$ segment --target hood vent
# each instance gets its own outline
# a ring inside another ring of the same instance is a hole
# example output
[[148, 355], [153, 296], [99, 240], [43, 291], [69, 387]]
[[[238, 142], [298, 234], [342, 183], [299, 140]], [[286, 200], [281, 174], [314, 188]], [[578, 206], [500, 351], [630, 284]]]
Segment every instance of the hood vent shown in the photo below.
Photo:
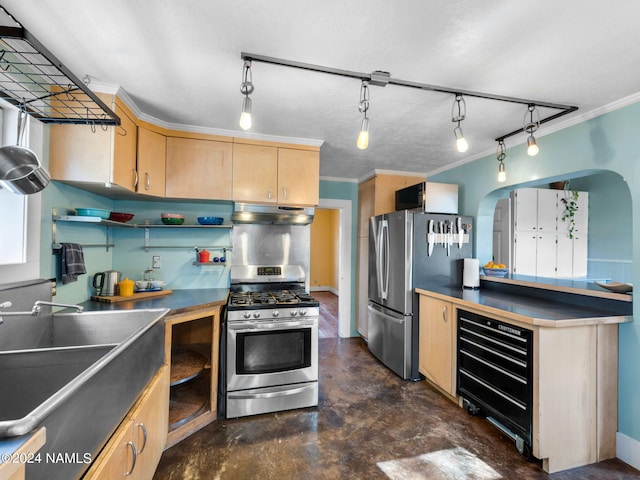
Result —
[[314, 207], [295, 207], [268, 205], [258, 205], [252, 204], [236, 203], [231, 219], [232, 223], [239, 224], [273, 224], [296, 225], [307, 225], [312, 223], [314, 215]]
[[44, 123], [100, 125], [120, 125], [120, 118], [105, 104], [80, 80], [71, 72], [12, 16], [0, 5], [0, 97], [19, 108], [31, 116]]

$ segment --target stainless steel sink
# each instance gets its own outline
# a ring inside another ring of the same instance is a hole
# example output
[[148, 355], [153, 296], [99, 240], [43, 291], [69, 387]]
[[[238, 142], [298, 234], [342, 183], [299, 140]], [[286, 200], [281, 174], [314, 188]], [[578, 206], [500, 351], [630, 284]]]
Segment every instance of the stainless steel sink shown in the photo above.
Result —
[[[40, 331], [27, 332], [13, 339], [2, 338], [0, 348], [0, 439], [26, 434], [41, 426], [46, 426], [47, 441], [40, 451], [42, 455], [66, 453], [89, 454], [94, 459], [146, 385], [164, 362], [164, 318], [168, 309], [59, 313], [32, 320], [51, 321], [44, 334]], [[61, 478], [70, 479], [79, 478], [89, 465], [82, 463], [69, 463], [47, 464], [27, 464], [27, 478], [40, 479]], [[30, 340], [28, 332], [40, 337], [36, 341]], [[28, 322], [38, 328], [42, 327], [36, 322]], [[4, 332], [0, 325], [0, 338]]]
[[116, 345], [123, 342], [132, 335], [144, 328], [159, 315], [162, 310], [130, 310], [87, 312], [81, 313], [57, 313], [49, 316], [33, 317], [28, 316], [11, 319], [14, 324], [10, 335], [3, 335], [5, 326], [0, 325], [0, 352], [20, 350], [92, 345]]

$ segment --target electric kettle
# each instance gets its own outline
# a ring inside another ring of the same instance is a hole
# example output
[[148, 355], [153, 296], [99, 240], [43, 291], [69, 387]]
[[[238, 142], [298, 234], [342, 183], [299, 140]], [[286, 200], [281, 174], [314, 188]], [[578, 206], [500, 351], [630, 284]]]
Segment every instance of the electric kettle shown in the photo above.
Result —
[[96, 294], [102, 296], [115, 296], [117, 293], [117, 286], [121, 277], [121, 273], [114, 270], [108, 270], [108, 271], [96, 273], [93, 278], [93, 287], [96, 288]]

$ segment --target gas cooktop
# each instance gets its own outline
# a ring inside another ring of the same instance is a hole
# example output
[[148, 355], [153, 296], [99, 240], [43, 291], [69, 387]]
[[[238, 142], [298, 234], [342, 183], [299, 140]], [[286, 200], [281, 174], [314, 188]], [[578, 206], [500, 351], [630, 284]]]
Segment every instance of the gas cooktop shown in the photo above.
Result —
[[310, 295], [303, 291], [285, 290], [275, 290], [271, 291], [256, 292], [252, 291], [240, 292], [231, 292], [228, 304], [228, 309], [249, 309], [268, 308], [276, 306], [303, 306], [308, 307], [319, 306], [319, 302]]

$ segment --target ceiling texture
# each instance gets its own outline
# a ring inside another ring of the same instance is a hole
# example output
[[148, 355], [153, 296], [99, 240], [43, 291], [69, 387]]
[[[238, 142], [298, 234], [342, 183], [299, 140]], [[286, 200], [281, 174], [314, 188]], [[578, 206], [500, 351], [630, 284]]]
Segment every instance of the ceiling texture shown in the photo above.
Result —
[[[233, 0], [3, 0], [2, 6], [80, 79], [88, 75], [92, 90], [102, 86], [120, 87], [143, 119], [171, 128], [280, 141], [321, 143], [321, 177], [361, 179], [375, 169], [429, 174], [496, 152], [496, 139], [523, 126], [526, 105], [466, 97], [467, 115], [461, 125], [470, 146], [466, 153], [456, 152], [451, 118], [454, 95], [393, 85], [370, 86], [370, 142], [366, 151], [355, 148], [362, 115], [358, 110], [361, 80], [253, 61], [253, 126], [247, 133], [238, 127], [243, 97], [240, 91], [243, 65], [242, 52], [358, 72], [387, 71], [392, 78], [444, 87], [577, 106], [577, 111], [543, 125], [535, 135], [542, 150], [545, 134], [585, 118], [619, 101], [634, 102], [640, 89], [640, 1], [624, 0], [613, 3], [596, 0], [542, 0], [526, 4], [509, 0], [482, 2], [475, 0], [324, 0]], [[507, 148], [526, 142], [526, 133], [505, 139]], [[543, 118], [558, 111], [541, 108]]]

